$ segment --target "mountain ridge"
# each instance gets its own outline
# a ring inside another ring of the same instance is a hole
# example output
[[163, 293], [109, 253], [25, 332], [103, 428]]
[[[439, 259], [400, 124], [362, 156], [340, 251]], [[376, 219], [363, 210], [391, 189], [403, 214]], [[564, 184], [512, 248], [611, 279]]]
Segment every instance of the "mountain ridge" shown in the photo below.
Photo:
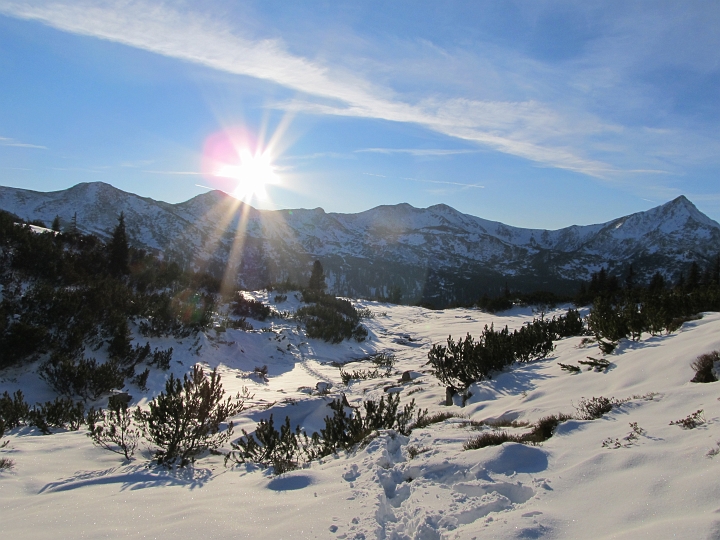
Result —
[[694, 260], [705, 264], [720, 251], [720, 225], [699, 211], [692, 202], [682, 195], [662, 205], [598, 224], [574, 225], [554, 230], [520, 228], [466, 214], [442, 203], [423, 209], [407, 204], [383, 205], [355, 214], [326, 212], [322, 209], [259, 210], [217, 190], [204, 193], [176, 205], [129, 193], [97, 181], [54, 192], [40, 192], [0, 186], [0, 207], [25, 219], [38, 219], [49, 223], [57, 214], [66, 227], [76, 212], [79, 229], [108, 239], [120, 211], [124, 212], [129, 236], [136, 246], [163, 253], [166, 257], [229, 279], [234, 285], [251, 288], [285, 280], [305, 282], [313, 260], [320, 259], [326, 269], [330, 291], [351, 296], [384, 296], [399, 288], [404, 300], [439, 304], [471, 301], [483, 294], [496, 294], [507, 281], [514, 290], [567, 290], [603, 266], [619, 274], [631, 263], [641, 279], [647, 279], [657, 269], [673, 280]]

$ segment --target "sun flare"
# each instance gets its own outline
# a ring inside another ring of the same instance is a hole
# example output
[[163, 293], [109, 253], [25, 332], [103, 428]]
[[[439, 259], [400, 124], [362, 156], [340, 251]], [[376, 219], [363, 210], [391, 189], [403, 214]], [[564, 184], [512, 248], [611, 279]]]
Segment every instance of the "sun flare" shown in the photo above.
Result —
[[266, 186], [277, 183], [278, 179], [269, 152], [252, 154], [249, 150], [245, 149], [240, 152], [239, 159], [239, 165], [226, 164], [219, 167], [215, 175], [237, 181], [237, 186], [229, 193], [236, 198], [248, 202], [254, 198], [262, 200], [267, 198]]

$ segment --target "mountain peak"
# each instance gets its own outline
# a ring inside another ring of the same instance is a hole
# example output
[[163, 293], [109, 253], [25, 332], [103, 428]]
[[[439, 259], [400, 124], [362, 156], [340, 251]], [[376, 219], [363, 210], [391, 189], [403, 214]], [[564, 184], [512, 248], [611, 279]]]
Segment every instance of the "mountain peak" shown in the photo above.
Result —
[[686, 196], [681, 195], [657, 208], [662, 216], [670, 219], [680, 217], [684, 217], [689, 218], [704, 225], [712, 227], [720, 227], [718, 223], [711, 219], [700, 211]]

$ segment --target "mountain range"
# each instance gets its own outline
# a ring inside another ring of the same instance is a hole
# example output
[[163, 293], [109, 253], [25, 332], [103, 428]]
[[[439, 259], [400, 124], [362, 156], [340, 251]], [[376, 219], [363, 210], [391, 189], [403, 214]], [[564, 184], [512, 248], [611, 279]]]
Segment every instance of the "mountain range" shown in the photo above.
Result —
[[385, 205], [355, 214], [327, 213], [322, 209], [258, 210], [222, 192], [211, 191], [174, 205], [125, 192], [101, 182], [81, 183], [66, 190], [46, 193], [0, 186], [0, 208], [24, 219], [50, 223], [57, 215], [66, 229], [75, 215], [78, 229], [107, 239], [117, 223], [119, 212], [124, 213], [127, 232], [133, 246], [148, 249], [187, 267], [206, 271], [240, 287], [254, 289], [287, 280], [299, 283], [307, 282], [313, 260], [319, 259], [325, 268], [329, 290], [337, 294], [366, 297], [392, 297], [396, 300], [441, 305], [470, 302], [485, 294], [495, 295], [507, 285], [511, 290], [568, 292], [603, 266], [621, 276], [631, 263], [641, 281], [659, 269], [667, 278], [676, 279], [694, 260], [703, 266], [720, 252], [720, 225], [699, 211], [684, 195], [660, 206], [603, 223], [552, 230], [519, 228], [465, 214], [443, 204], [421, 209], [407, 204]]

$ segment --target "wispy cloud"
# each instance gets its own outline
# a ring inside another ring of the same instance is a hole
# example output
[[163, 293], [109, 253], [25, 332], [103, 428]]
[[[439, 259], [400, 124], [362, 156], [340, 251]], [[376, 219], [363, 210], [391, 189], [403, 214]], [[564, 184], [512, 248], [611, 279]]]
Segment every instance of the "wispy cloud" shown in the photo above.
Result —
[[20, 142], [14, 139], [5, 137], [0, 137], [0, 146], [5, 146], [26, 148], [41, 149], [47, 149], [46, 146], [32, 144]]
[[202, 176], [202, 172], [190, 171], [173, 171], [151, 170], [143, 170], [142, 172], [151, 174], [166, 175], [192, 176]]
[[415, 156], [442, 156], [464, 154], [476, 153], [478, 150], [464, 149], [412, 149], [390, 148], [366, 148], [357, 150], [354, 152], [361, 153], [377, 153], [390, 155], [395, 154], [407, 154]]
[[471, 142], [548, 166], [571, 170], [598, 177], [605, 177], [613, 167], [604, 162], [589, 158], [565, 141], [575, 134], [603, 130], [607, 127], [591, 119], [588, 125], [576, 126], [561, 114], [536, 101], [511, 102], [475, 100], [455, 97], [411, 100], [386, 87], [379, 86], [356, 74], [290, 53], [282, 41], [275, 39], [252, 40], [243, 37], [226, 23], [198, 13], [184, 13], [165, 4], [152, 4], [140, 1], [108, 2], [73, 1], [21, 2], [10, 0], [0, 0], [0, 12], [15, 17], [37, 21], [64, 31], [112, 41], [230, 73], [263, 79], [304, 94], [308, 97], [277, 104], [284, 109], [313, 113], [377, 119], [416, 124], [441, 134]]
[[447, 181], [442, 181], [421, 179], [408, 177], [403, 177], [403, 179], [408, 180], [424, 183], [428, 183], [445, 185], [456, 186], [464, 188], [477, 188], [484, 189], [485, 186], [477, 184], [470, 184], [457, 182]]

